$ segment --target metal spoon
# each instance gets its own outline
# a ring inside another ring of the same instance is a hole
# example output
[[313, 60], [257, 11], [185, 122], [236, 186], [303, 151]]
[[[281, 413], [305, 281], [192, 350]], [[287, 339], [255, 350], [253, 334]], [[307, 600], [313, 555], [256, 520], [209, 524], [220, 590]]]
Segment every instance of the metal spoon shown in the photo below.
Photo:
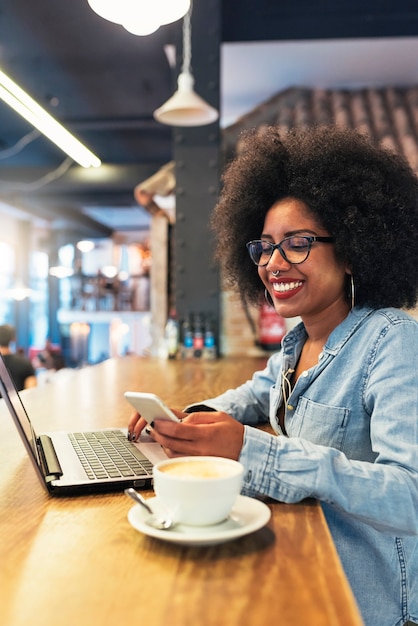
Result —
[[146, 509], [150, 516], [146, 521], [146, 523], [155, 528], [159, 530], [168, 530], [174, 525], [174, 521], [169, 518], [157, 518], [145, 499], [133, 488], [128, 488], [123, 491], [127, 496], [131, 497], [134, 501], [142, 506]]

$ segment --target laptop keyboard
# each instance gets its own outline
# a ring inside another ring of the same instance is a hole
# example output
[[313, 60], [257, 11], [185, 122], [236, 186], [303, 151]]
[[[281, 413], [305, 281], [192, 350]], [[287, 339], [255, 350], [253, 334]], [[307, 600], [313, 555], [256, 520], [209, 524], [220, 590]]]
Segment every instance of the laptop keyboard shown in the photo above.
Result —
[[132, 442], [128, 441], [125, 434], [119, 430], [72, 433], [68, 435], [78, 457], [89, 479], [95, 479], [144, 476], [152, 473], [152, 464], [136, 447]]

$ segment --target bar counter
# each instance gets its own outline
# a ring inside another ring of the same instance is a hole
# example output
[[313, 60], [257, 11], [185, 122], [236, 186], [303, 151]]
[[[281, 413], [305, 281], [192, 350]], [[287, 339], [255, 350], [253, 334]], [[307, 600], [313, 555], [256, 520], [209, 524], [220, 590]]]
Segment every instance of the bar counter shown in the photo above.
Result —
[[[128, 624], [155, 626], [261, 626], [272, 623], [288, 626], [361, 626], [362, 622], [319, 504], [312, 500], [293, 505], [267, 501], [273, 515], [267, 526], [250, 535], [219, 545], [203, 547], [178, 546], [142, 535], [128, 523], [127, 514], [133, 503], [122, 493], [81, 496], [69, 498], [51, 498], [41, 487], [5, 407], [0, 400], [0, 596], [0, 624], [6, 626], [26, 626], [32, 623], [41, 626], [117, 626]], [[221, 359], [217, 361], [166, 361], [136, 357], [122, 357], [76, 371], [63, 370], [56, 373], [49, 383], [21, 393], [24, 403], [37, 430], [86, 429], [126, 425], [132, 409], [122, 395], [126, 389], [158, 393], [171, 407], [181, 408], [191, 402], [213, 396], [246, 380], [266, 363], [264, 358]]]

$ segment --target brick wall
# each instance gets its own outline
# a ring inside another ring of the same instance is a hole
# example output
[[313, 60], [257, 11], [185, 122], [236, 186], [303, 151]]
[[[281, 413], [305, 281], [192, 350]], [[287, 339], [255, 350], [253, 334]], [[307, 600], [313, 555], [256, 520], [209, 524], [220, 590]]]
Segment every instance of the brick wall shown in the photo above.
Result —
[[[222, 320], [222, 326], [220, 334], [220, 353], [224, 356], [238, 356], [242, 355], [253, 356], [258, 356], [268, 354], [256, 346], [254, 333], [250, 323], [242, 305], [239, 295], [231, 291], [223, 290], [221, 296]], [[249, 307], [248, 312], [255, 324], [257, 324], [258, 316], [258, 311], [256, 307]]]

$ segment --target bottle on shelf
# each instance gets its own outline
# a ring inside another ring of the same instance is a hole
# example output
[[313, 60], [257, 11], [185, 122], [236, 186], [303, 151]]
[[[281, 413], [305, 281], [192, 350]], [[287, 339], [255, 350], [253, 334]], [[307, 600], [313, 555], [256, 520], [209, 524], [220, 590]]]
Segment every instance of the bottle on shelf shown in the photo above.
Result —
[[202, 355], [204, 346], [204, 339], [202, 323], [201, 317], [198, 313], [194, 316], [193, 335], [193, 343], [194, 357], [199, 359]]
[[203, 355], [202, 355], [204, 359], [211, 360], [216, 359], [217, 355], [216, 344], [215, 339], [215, 335], [212, 322], [210, 317], [206, 317], [205, 324], [204, 340]]
[[182, 328], [182, 340], [181, 355], [183, 359], [189, 359], [193, 358], [194, 353], [193, 342], [193, 332], [192, 327], [188, 318], [183, 321]]
[[171, 311], [167, 320], [165, 328], [165, 346], [166, 350], [167, 358], [171, 359], [175, 359], [177, 356], [179, 344], [179, 326], [177, 318], [175, 311]]

